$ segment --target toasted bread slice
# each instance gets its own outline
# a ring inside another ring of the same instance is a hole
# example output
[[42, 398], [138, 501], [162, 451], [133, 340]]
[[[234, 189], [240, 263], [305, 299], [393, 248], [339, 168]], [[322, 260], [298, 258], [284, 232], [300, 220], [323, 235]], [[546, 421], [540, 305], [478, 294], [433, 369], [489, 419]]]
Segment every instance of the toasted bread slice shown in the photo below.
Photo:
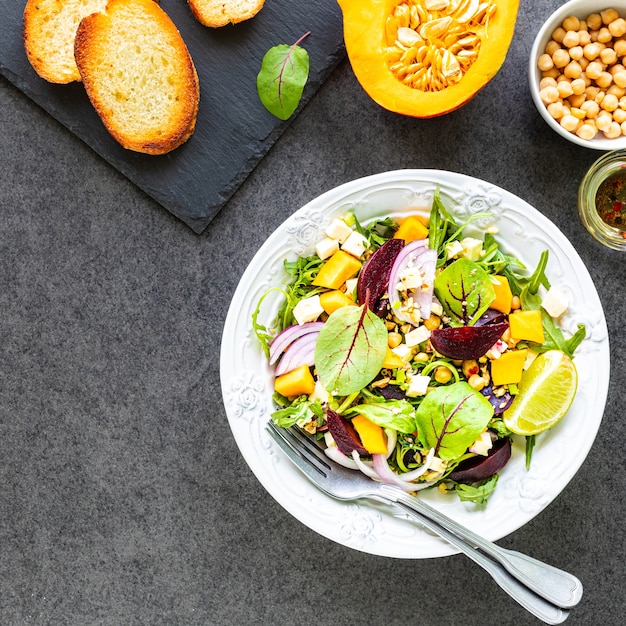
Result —
[[111, 135], [126, 149], [149, 154], [164, 154], [178, 147], [188, 139], [194, 132], [199, 101], [199, 84], [194, 64], [180, 33], [166, 13], [152, 0], [109, 0], [105, 11], [87, 16], [81, 22], [76, 33], [75, 48], [76, 62], [89, 99]]
[[187, 0], [193, 14], [199, 22], [206, 26], [215, 28], [224, 26], [230, 23], [237, 23], [252, 18], [260, 11], [264, 4], [264, 0]]
[[77, 28], [83, 17], [104, 10], [107, 0], [28, 0], [24, 9], [23, 22], [23, 37], [27, 58], [39, 76], [52, 83], [64, 84], [80, 80], [80, 75], [74, 59], [74, 42]]

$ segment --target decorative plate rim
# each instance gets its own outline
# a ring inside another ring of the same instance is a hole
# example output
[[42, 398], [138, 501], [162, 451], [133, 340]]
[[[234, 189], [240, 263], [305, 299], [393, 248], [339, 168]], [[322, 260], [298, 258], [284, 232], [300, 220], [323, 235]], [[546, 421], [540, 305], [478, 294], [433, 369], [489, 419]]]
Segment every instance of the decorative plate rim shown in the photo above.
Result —
[[[431, 169], [407, 169], [381, 173], [348, 182], [326, 192], [304, 205], [281, 224], [258, 250], [239, 281], [226, 316], [221, 346], [220, 373], [223, 399], [229, 424], [241, 454], [261, 484], [279, 504], [309, 528], [340, 544], [366, 553], [397, 558], [433, 558], [458, 553], [456, 549], [388, 507], [367, 502], [349, 503], [335, 501], [314, 487], [283, 455], [265, 433], [264, 426], [274, 408], [272, 402], [272, 374], [252, 329], [251, 316], [261, 296], [272, 287], [279, 286], [285, 279], [283, 259], [311, 253], [326, 224], [333, 218], [352, 210], [362, 222], [378, 217], [428, 211], [437, 185], [448, 208], [460, 219], [477, 211], [489, 210], [492, 217], [479, 221], [474, 228], [498, 225], [503, 246], [532, 268], [543, 250], [549, 248], [548, 277], [571, 292], [570, 307], [560, 323], [566, 332], [572, 332], [577, 322], [586, 323], [588, 334], [574, 357], [579, 372], [579, 390], [569, 414], [554, 428], [538, 437], [530, 470], [525, 470], [523, 442], [514, 442], [512, 459], [500, 476], [499, 485], [484, 509], [434, 491], [423, 492], [420, 496], [456, 520], [494, 541], [514, 532], [547, 507], [567, 485], [583, 463], [595, 439], [604, 411], [608, 390], [610, 363], [608, 332], [602, 306], [589, 272], [571, 243], [551, 221], [520, 198], [488, 182], [457, 173]], [[267, 324], [274, 317], [280, 296], [265, 301], [260, 315]]]

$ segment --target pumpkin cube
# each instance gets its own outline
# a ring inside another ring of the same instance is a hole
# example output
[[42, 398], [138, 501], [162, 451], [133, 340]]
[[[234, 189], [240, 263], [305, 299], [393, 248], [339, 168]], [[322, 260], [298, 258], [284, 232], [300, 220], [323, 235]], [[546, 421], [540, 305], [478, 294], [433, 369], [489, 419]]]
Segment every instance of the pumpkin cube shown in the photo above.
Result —
[[340, 290], [327, 291], [319, 295], [321, 307], [329, 315], [338, 309], [347, 306], [352, 306], [356, 305], [355, 301]]
[[492, 279], [492, 283], [495, 293], [495, 300], [490, 305], [489, 307], [508, 315], [511, 310], [511, 304], [513, 296], [508, 280], [505, 276], [495, 275], [491, 277]]
[[329, 289], [338, 289], [349, 279], [355, 276], [361, 268], [361, 261], [350, 254], [339, 249], [323, 264], [314, 280], [312, 281], [315, 286], [325, 287]]
[[405, 363], [402, 358], [395, 353], [388, 347], [385, 359], [382, 368], [385, 369], [394, 369], [402, 367], [406, 364]]
[[275, 391], [288, 398], [292, 398], [302, 395], [309, 395], [313, 393], [315, 389], [315, 382], [308, 365], [305, 364], [291, 371], [276, 378], [274, 382]]
[[527, 350], [522, 349], [520, 350], [512, 350], [504, 352], [499, 358], [491, 361], [491, 375], [493, 383], [496, 386], [512, 383], [519, 383], [521, 379], [526, 357]]
[[527, 310], [525, 311], [515, 311], [509, 315], [509, 321], [511, 337], [516, 340], [525, 340], [543, 344], [545, 341], [542, 319], [542, 315], [540, 310]]
[[386, 454], [388, 451], [386, 437], [383, 429], [361, 414], [357, 414], [352, 420], [352, 424], [359, 436], [364, 448], [371, 454]]
[[422, 223], [418, 217], [414, 216], [408, 216], [400, 225], [393, 238], [402, 239], [407, 243], [417, 240], [421, 240], [427, 237], [429, 232], [427, 227]]

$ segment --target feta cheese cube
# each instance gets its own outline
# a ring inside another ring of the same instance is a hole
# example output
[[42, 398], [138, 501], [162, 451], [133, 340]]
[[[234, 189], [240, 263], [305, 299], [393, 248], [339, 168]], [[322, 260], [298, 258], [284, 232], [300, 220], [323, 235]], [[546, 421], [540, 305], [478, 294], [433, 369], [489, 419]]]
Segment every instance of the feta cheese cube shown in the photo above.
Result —
[[320, 259], [324, 260], [328, 258], [332, 255], [339, 250], [339, 242], [335, 239], [328, 237], [326, 237], [320, 241], [316, 245], [315, 250]]
[[[346, 280], [345, 284], [346, 288], [346, 294], [351, 296], [356, 293], [355, 292], [357, 287], [358, 282], [358, 278], [354, 278]], [[356, 302], [356, 297], [355, 300]]]
[[443, 314], [443, 308], [440, 302], [436, 300], [432, 300], [434, 301], [431, 304], [431, 313], [436, 316], [441, 317]]
[[354, 232], [342, 219], [336, 218], [331, 223], [325, 230], [325, 234], [332, 238], [337, 240], [340, 244], [344, 243], [353, 232]]
[[319, 295], [315, 295], [300, 301], [293, 309], [293, 314], [299, 325], [309, 322], [315, 321], [324, 311], [321, 305]]
[[348, 238], [341, 244], [341, 249], [346, 252], [358, 258], [360, 258], [369, 246], [368, 240], [359, 233], [355, 231], [352, 231]]
[[472, 261], [477, 261], [481, 258], [483, 250], [482, 246], [483, 242], [480, 240], [471, 237], [467, 237], [460, 241], [463, 250], [461, 254], [463, 257], [468, 259]]
[[490, 449], [492, 448], [493, 444], [491, 437], [488, 431], [484, 431], [476, 440], [469, 449], [469, 451], [479, 455], [486, 456], [488, 455]]
[[421, 325], [416, 328], [405, 335], [405, 340], [406, 345], [412, 348], [429, 339], [431, 335], [431, 331], [426, 328], [425, 326]]
[[421, 289], [424, 281], [424, 276], [420, 267], [408, 267], [399, 274], [400, 284], [396, 286], [400, 290], [404, 291]]
[[458, 240], [454, 240], [446, 245], [445, 249], [447, 254], [448, 258], [451, 259], [457, 256], [463, 252], [463, 247]]
[[551, 287], [546, 293], [542, 300], [541, 305], [551, 317], [558, 318], [567, 310], [569, 304], [567, 295], [555, 287]]
[[417, 376], [412, 376], [409, 382], [409, 386], [405, 392], [408, 397], [414, 397], [426, 395], [431, 378], [430, 376], [416, 375]]
[[392, 352], [402, 359], [406, 364], [410, 361], [414, 353], [413, 349], [409, 346], [403, 343], [392, 349]]
[[319, 399], [322, 404], [327, 403], [329, 398], [329, 394], [320, 380], [319, 379], [315, 381], [315, 385], [313, 393], [309, 396], [309, 400], [314, 401]]

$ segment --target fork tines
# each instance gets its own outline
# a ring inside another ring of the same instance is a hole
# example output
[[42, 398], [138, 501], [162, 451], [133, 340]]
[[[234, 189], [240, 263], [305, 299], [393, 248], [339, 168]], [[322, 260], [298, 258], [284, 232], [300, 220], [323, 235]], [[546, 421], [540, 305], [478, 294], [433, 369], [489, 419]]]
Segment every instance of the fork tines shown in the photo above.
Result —
[[295, 454], [323, 476], [325, 476], [332, 468], [325, 456], [323, 449], [313, 438], [305, 434], [298, 427], [285, 428], [279, 427], [271, 419], [267, 425], [266, 429], [275, 442], [284, 449], [285, 444]]

